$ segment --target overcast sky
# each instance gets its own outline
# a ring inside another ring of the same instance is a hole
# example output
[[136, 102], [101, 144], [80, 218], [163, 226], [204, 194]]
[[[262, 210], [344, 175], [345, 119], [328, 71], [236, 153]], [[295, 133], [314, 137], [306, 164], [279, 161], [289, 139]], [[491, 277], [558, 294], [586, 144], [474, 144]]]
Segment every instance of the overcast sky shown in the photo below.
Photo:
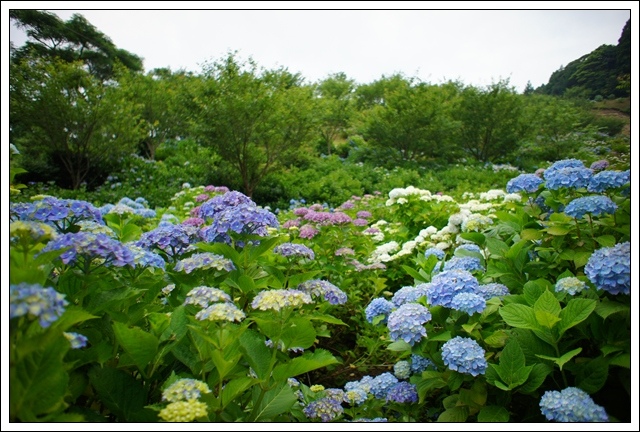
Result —
[[[395, 10], [347, 10], [361, 6], [356, 2], [299, 2], [306, 10], [277, 10], [291, 6], [289, 2], [166, 2], [146, 3], [122, 2], [84, 3], [107, 7], [146, 7], [150, 4], [161, 8], [180, 7], [180, 10], [59, 10], [74, 2], [3, 2], [3, 8], [24, 8], [57, 7], [50, 10], [65, 21], [78, 12], [119, 47], [144, 58], [145, 70], [161, 67], [201, 72], [203, 63], [218, 60], [230, 51], [237, 51], [240, 59], [253, 58], [259, 66], [266, 68], [286, 67], [292, 73], [298, 72], [309, 82], [316, 82], [333, 73], [342, 72], [359, 83], [368, 83], [397, 72], [435, 84], [455, 79], [469, 85], [482, 86], [507, 78], [521, 92], [529, 80], [535, 88], [547, 82], [553, 71], [605, 44], [616, 45], [624, 25], [633, 13], [637, 18], [637, 2], [581, 2], [582, 7], [614, 9], [618, 10], [542, 10], [546, 8], [571, 7], [579, 3], [545, 2], [519, 2], [514, 4], [530, 6], [531, 10], [484, 10], [450, 9], [479, 4], [487, 6], [510, 4], [498, 2], [469, 3], [461, 2], [368, 2], [373, 9], [394, 6]], [[25, 34], [11, 27], [10, 38], [18, 45], [25, 40]], [[192, 9], [214, 4], [221, 9], [215, 10]], [[419, 10], [419, 6], [428, 6], [442, 10]], [[256, 10], [260, 6], [271, 10]]]

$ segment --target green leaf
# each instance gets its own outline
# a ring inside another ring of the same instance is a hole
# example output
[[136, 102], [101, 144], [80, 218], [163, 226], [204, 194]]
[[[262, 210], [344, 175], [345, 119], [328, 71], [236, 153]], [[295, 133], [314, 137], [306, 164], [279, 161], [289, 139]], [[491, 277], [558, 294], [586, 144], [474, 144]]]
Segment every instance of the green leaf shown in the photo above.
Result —
[[611, 247], [615, 246], [616, 242], [615, 236], [611, 235], [604, 235], [602, 236], [596, 237], [595, 240], [603, 247]]
[[137, 380], [127, 373], [123, 371], [111, 368], [102, 368], [95, 366], [89, 372], [89, 379], [91, 384], [99, 397], [100, 402], [123, 422], [152, 421], [156, 416], [154, 413], [144, 409], [147, 398], [147, 394], [143, 386], [142, 382]]
[[[320, 321], [332, 324], [341, 325], [348, 325], [341, 320], [331, 315], [325, 314], [315, 313], [312, 315], [308, 316], [308, 319], [314, 321]], [[381, 319], [384, 319], [383, 315], [381, 315], [383, 318]]]
[[408, 343], [403, 340], [400, 339], [391, 343], [387, 346], [387, 350], [398, 352], [411, 351], [412, 347]]
[[16, 419], [26, 422], [36, 422], [40, 416], [61, 411], [65, 408], [64, 400], [67, 390], [69, 379], [63, 359], [70, 347], [68, 341], [58, 332], [50, 332], [36, 338], [23, 341], [30, 345], [27, 355], [22, 355], [17, 347], [19, 358], [9, 366], [9, 416], [12, 421]]
[[531, 393], [538, 389], [543, 383], [546, 378], [553, 370], [550, 366], [542, 363], [537, 363], [532, 366], [531, 371], [527, 380], [523, 385], [519, 387], [517, 391], [524, 394]]
[[609, 373], [607, 361], [601, 357], [593, 359], [585, 364], [581, 364], [576, 373], [576, 386], [591, 394], [596, 393], [603, 387], [607, 380]]
[[309, 320], [305, 318], [293, 318], [286, 322], [284, 326], [280, 337], [286, 349], [297, 348], [301, 348], [306, 349], [312, 346], [316, 338], [316, 333], [315, 329]]
[[273, 374], [274, 380], [282, 380], [309, 372], [333, 364], [340, 363], [329, 351], [318, 349], [311, 353], [305, 353], [303, 356], [297, 357], [285, 364], [281, 364], [274, 368]]
[[81, 308], [73, 306], [69, 306], [65, 311], [59, 319], [52, 324], [52, 328], [58, 328], [64, 331], [68, 330], [72, 326], [78, 323], [97, 318], [100, 317], [90, 314]]
[[484, 338], [484, 343], [488, 346], [492, 348], [500, 348], [504, 346], [508, 338], [507, 333], [503, 330], [499, 330]]
[[534, 241], [537, 240], [542, 239], [543, 235], [542, 231], [538, 229], [525, 229], [521, 231], [520, 236], [522, 240]]
[[460, 407], [455, 407], [448, 409], [441, 413], [436, 422], [466, 422], [469, 414], [469, 409], [465, 405]]
[[240, 338], [240, 344], [243, 355], [260, 380], [268, 379], [267, 375], [269, 371], [271, 359], [271, 350], [265, 345], [264, 340], [257, 332], [249, 329], [242, 334]]
[[517, 304], [509, 304], [501, 308], [499, 312], [501, 316], [507, 324], [513, 327], [527, 329], [539, 329], [539, 325], [536, 319], [533, 308], [525, 305]]
[[560, 322], [560, 318], [548, 312], [544, 311], [535, 311], [536, 320], [541, 326], [551, 330], [559, 320]]
[[474, 243], [481, 247], [484, 247], [486, 240], [486, 239], [485, 235], [481, 233], [470, 232], [460, 233], [460, 237], [466, 240], [472, 241]]
[[507, 385], [510, 390], [525, 382], [527, 379], [531, 370], [531, 366], [525, 366], [525, 358], [522, 350], [516, 340], [509, 340], [499, 356], [499, 366], [494, 365], [494, 368], [503, 382]]
[[478, 414], [477, 418], [478, 422], [509, 422], [509, 413], [504, 407], [500, 406], [494, 406], [492, 405], [483, 407]]
[[419, 283], [428, 281], [420, 274], [420, 273], [411, 267], [404, 265], [401, 266], [408, 275], [414, 278], [414, 283]]
[[557, 299], [549, 290], [545, 290], [535, 303], [533, 307], [534, 312], [543, 311], [553, 316], [558, 317], [561, 311], [561, 305]]
[[611, 301], [605, 298], [596, 305], [595, 312], [604, 319], [608, 317], [613, 314], [621, 312], [626, 312], [630, 311], [630, 307], [621, 303], [615, 301]]
[[129, 354], [134, 363], [143, 374], [147, 365], [152, 362], [157, 352], [159, 342], [157, 338], [151, 334], [144, 331], [137, 327], [129, 328], [124, 324], [117, 322], [113, 322], [113, 329], [117, 340], [127, 354]]
[[450, 374], [447, 380], [447, 384], [452, 392], [458, 389], [463, 384], [465, 376], [461, 373], [459, 373], [455, 371], [450, 371]]
[[249, 377], [242, 377], [231, 380], [225, 384], [220, 396], [222, 404], [222, 408], [224, 408], [239, 395], [249, 388], [249, 387], [255, 383], [253, 379]]
[[160, 337], [160, 342], [170, 339], [174, 340], [179, 341], [185, 336], [188, 330], [188, 318], [186, 314], [186, 310], [184, 306], [178, 306], [172, 311], [169, 325], [164, 331]]
[[573, 230], [574, 229], [572, 226], [560, 225], [555, 225], [545, 229], [546, 232], [551, 235], [556, 236], [562, 236], [567, 234]]
[[435, 335], [428, 335], [427, 337], [429, 341], [440, 341], [445, 342], [451, 339], [451, 332], [449, 331], [444, 331]]
[[554, 361], [559, 367], [561, 371], [563, 367], [563, 366], [571, 359], [582, 351], [582, 348], [578, 348], [576, 349], [568, 352], [558, 358], [538, 354], [537, 356], [544, 359]]
[[[254, 422], [271, 420], [276, 416], [283, 413], [288, 412], [297, 401], [297, 397], [290, 386], [285, 382], [266, 392], [257, 409], [253, 420]], [[253, 400], [256, 401], [255, 393], [260, 389], [256, 385]]]
[[256, 288], [254, 280], [250, 277], [244, 274], [241, 274], [238, 278], [236, 282], [241, 291], [246, 294], [251, 292], [255, 290]]
[[433, 390], [443, 388], [447, 386], [447, 382], [442, 378], [442, 373], [434, 371], [424, 371], [421, 376], [415, 376], [415, 375], [411, 377], [411, 383], [416, 385], [417, 390], [419, 397], [419, 402], [422, 403], [428, 394]]
[[595, 310], [597, 303], [595, 300], [580, 298], [575, 299], [571, 299], [560, 313], [560, 319], [561, 317], [559, 328], [560, 336], [562, 336], [566, 330], [573, 327], [588, 318], [589, 315]]
[[609, 363], [610, 365], [619, 366], [627, 369], [631, 369], [631, 358], [630, 353], [623, 353], [613, 358]]
[[303, 273], [296, 274], [289, 277], [288, 286], [290, 288], [296, 288], [300, 284], [308, 280], [312, 279], [321, 272], [317, 270]]
[[587, 264], [588, 261], [592, 254], [592, 252], [584, 251], [576, 251], [573, 261], [574, 261], [574, 265], [578, 268], [582, 267]]
[[533, 306], [540, 297], [550, 286], [549, 282], [544, 279], [539, 279], [528, 281], [523, 287], [523, 295], [526, 301], [529, 305]]

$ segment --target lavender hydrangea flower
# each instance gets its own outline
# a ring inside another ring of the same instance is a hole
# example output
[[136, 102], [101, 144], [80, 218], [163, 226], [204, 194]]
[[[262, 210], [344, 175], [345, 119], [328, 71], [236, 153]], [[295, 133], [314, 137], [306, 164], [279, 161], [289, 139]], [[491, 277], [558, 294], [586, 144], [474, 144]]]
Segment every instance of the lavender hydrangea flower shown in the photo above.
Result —
[[623, 172], [606, 170], [598, 173], [593, 176], [588, 184], [587, 189], [590, 192], [601, 193], [607, 190], [612, 189], [619, 188], [630, 182], [630, 170], [624, 171]]
[[475, 257], [467, 256], [454, 256], [444, 263], [444, 271], [453, 270], [464, 270], [469, 272], [478, 271], [484, 271], [485, 269], [480, 259]]
[[373, 423], [377, 423], [388, 422], [388, 419], [380, 417], [377, 417], [372, 419], [366, 418], [359, 418], [352, 421], [354, 422]]
[[336, 250], [335, 253], [336, 256], [344, 256], [348, 255], [352, 256], [355, 255], [355, 251], [353, 249], [345, 247], [343, 247]]
[[418, 396], [417, 389], [415, 385], [405, 381], [401, 381], [396, 384], [390, 388], [387, 394], [386, 399], [388, 401], [399, 403], [414, 403], [418, 402]]
[[258, 207], [254, 204], [245, 203], [241, 203], [231, 207], [227, 207], [216, 213], [209, 226], [200, 229], [200, 237], [207, 242], [220, 242], [230, 244], [231, 242], [230, 231], [240, 234], [252, 234], [264, 237], [268, 234], [267, 227], [277, 228], [280, 226], [276, 216], [268, 210]]
[[28, 220], [34, 220], [48, 223], [56, 227], [59, 232], [63, 233], [68, 231], [76, 222], [83, 220], [89, 220], [104, 225], [101, 213], [96, 207], [86, 201], [76, 200], [60, 199], [55, 197], [47, 196], [41, 200], [34, 202], [29, 214], [22, 215]]
[[337, 287], [329, 282], [315, 279], [317, 280], [308, 280], [298, 285], [297, 289], [308, 294], [313, 298], [317, 298], [321, 297], [333, 305], [345, 304], [347, 300], [347, 295]]
[[471, 243], [465, 243], [467, 244], [462, 244], [455, 248], [454, 253], [455, 254], [460, 251], [464, 251], [475, 252], [479, 254], [484, 256], [484, 254], [482, 250], [478, 245]]
[[304, 304], [309, 304], [313, 302], [311, 296], [307, 293], [299, 290], [291, 289], [279, 289], [275, 290], [265, 290], [257, 294], [251, 304], [252, 308], [262, 310], [270, 310], [279, 311], [286, 307], [296, 307], [301, 306]]
[[217, 195], [201, 205], [197, 216], [206, 219], [213, 219], [218, 214], [230, 207], [234, 207], [245, 204], [255, 207], [257, 204], [248, 197], [240, 192], [236, 191], [230, 191], [221, 195]]
[[134, 256], [130, 249], [118, 241], [109, 237], [105, 234], [99, 233], [81, 232], [63, 234], [50, 242], [41, 250], [44, 252], [69, 248], [69, 249], [60, 255], [60, 259], [65, 265], [85, 264], [95, 259], [104, 260], [103, 265], [120, 267], [127, 266], [135, 267]]
[[343, 414], [344, 410], [340, 403], [342, 402], [329, 398], [322, 398], [312, 402], [302, 410], [307, 418], [312, 419], [318, 418], [323, 422], [329, 422], [334, 420]]
[[366, 219], [368, 219], [372, 217], [372, 216], [371, 212], [364, 210], [360, 211], [358, 211], [356, 215], [357, 218]]
[[631, 280], [631, 265], [630, 242], [624, 242], [611, 247], [606, 247], [596, 250], [590, 257], [584, 269], [585, 274], [596, 287], [615, 295], [620, 294], [630, 294]]
[[27, 315], [31, 319], [38, 318], [41, 327], [47, 328], [63, 314], [68, 303], [65, 299], [65, 295], [61, 294], [49, 287], [45, 288], [38, 284], [31, 284], [23, 282], [15, 285], [10, 284], [10, 319]]
[[593, 216], [599, 216], [603, 214], [611, 214], [615, 213], [617, 206], [609, 197], [600, 195], [590, 196], [577, 198], [571, 201], [564, 210], [564, 213], [570, 216], [578, 219], [583, 217], [587, 213]]
[[421, 356], [417, 354], [412, 354], [411, 357], [410, 367], [412, 373], [420, 373], [428, 369], [435, 369], [436, 367], [432, 360]]
[[381, 297], [372, 300], [365, 310], [365, 315], [368, 322], [372, 323], [374, 318], [379, 315], [383, 315], [384, 317], [382, 323], [386, 323], [389, 315], [394, 308], [395, 310], [395, 306], [392, 302]]
[[609, 162], [606, 160], [599, 160], [594, 162], [590, 165], [590, 169], [595, 170], [593, 171], [598, 171], [607, 170], [605, 169], [609, 167]]
[[574, 295], [582, 291], [588, 287], [584, 282], [579, 279], [575, 277], [567, 277], [560, 279], [556, 282], [555, 287], [555, 292], [566, 292], [571, 295]]
[[226, 321], [233, 322], [235, 321], [240, 322], [246, 317], [245, 313], [232, 303], [228, 302], [224, 302], [222, 303], [215, 303], [196, 313], [195, 318], [202, 321], [208, 320], [209, 321]]
[[454, 296], [451, 302], [451, 308], [472, 315], [475, 313], [481, 313], [485, 310], [486, 306], [486, 302], [484, 298], [478, 294], [474, 293], [464, 292], [466, 293], [460, 293]]
[[561, 391], [547, 391], [541, 398], [539, 404], [542, 413], [549, 421], [566, 422], [609, 422], [608, 416], [604, 408], [596, 404], [590, 396], [583, 390], [575, 387], [568, 387]]
[[463, 373], [467, 373], [475, 376], [486, 373], [487, 363], [484, 357], [485, 351], [478, 344], [475, 340], [458, 336], [446, 342], [442, 347], [441, 353], [444, 363], [449, 369]]
[[294, 256], [298, 256], [313, 260], [315, 257], [313, 250], [306, 246], [302, 244], [290, 243], [284, 243], [279, 245], [274, 248], [274, 252], [281, 255], [285, 257]]
[[174, 271], [184, 272], [188, 274], [196, 270], [201, 270], [214, 269], [222, 271], [223, 270], [228, 272], [236, 269], [232, 261], [220, 255], [206, 252], [204, 253], [197, 253], [187, 258], [177, 261], [174, 267]]
[[175, 258], [194, 249], [193, 244], [200, 240], [198, 236], [198, 227], [181, 224], [176, 225], [169, 223], [159, 225], [159, 226], [153, 230], [143, 233], [140, 238], [135, 244], [138, 246], [151, 250], [155, 248], [159, 249], [170, 257]]
[[84, 347], [87, 345], [88, 339], [87, 337], [81, 334], [73, 332], [63, 332], [64, 337], [70, 342], [72, 349], [79, 349]]
[[197, 305], [203, 308], [207, 308], [210, 304], [218, 302], [231, 302], [231, 297], [221, 289], [204, 286], [199, 286], [190, 290], [187, 295], [184, 302], [185, 305], [190, 304]]
[[389, 372], [386, 372], [373, 378], [370, 383], [370, 391], [376, 399], [385, 399], [389, 391], [393, 386], [399, 382], [399, 381], [394, 375]]
[[317, 235], [319, 231], [311, 225], [310, 224], [306, 224], [301, 227], [300, 226], [299, 236], [300, 238], [311, 239]]
[[417, 342], [427, 335], [426, 330], [423, 325], [431, 319], [431, 314], [427, 308], [417, 303], [407, 303], [402, 305], [389, 315], [387, 326], [390, 332], [390, 337], [392, 341], [403, 340], [407, 343], [413, 346]]
[[434, 305], [440, 305], [445, 307], [452, 308], [451, 303], [454, 296], [461, 293], [475, 293], [479, 285], [478, 281], [469, 271], [458, 269], [445, 271], [434, 276], [427, 290], [427, 296], [429, 304]]
[[522, 174], [518, 176], [509, 180], [506, 187], [506, 191], [509, 193], [515, 193], [520, 192], [533, 193], [537, 191], [543, 181], [540, 177], [534, 174]]
[[550, 174], [545, 170], [546, 186], [548, 190], [557, 190], [563, 188], [570, 188], [575, 189], [587, 187], [593, 175], [593, 171], [588, 168], [579, 167], [575, 168], [566, 168], [558, 169]]
[[489, 283], [487, 284], [483, 284], [478, 286], [475, 292], [480, 295], [486, 300], [488, 300], [494, 297], [502, 297], [510, 294], [508, 287], [502, 284], [498, 283]]

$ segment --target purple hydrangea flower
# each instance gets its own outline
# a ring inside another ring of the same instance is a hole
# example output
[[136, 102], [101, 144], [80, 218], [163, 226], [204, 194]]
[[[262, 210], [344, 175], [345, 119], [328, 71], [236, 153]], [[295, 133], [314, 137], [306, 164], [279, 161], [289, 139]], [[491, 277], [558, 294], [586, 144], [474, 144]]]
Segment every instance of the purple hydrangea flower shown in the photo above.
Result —
[[372, 217], [372, 216], [371, 212], [364, 210], [357, 212], [356, 217], [362, 219], [368, 219]]
[[390, 337], [392, 341], [403, 340], [407, 343], [413, 346], [417, 342], [427, 335], [426, 330], [423, 325], [431, 319], [431, 314], [426, 307], [417, 303], [405, 303], [389, 315], [387, 326], [390, 332]]
[[596, 161], [591, 164], [590, 169], [594, 170], [595, 171], [600, 171], [604, 170], [609, 167], [609, 162], [606, 160], [598, 160], [600, 161]]
[[21, 220], [25, 220], [40, 221], [52, 225], [61, 233], [67, 232], [75, 223], [83, 220], [95, 222], [99, 224], [104, 225], [103, 219], [99, 209], [86, 201], [76, 200], [61, 199], [54, 197], [48, 196], [27, 206], [18, 206], [14, 207], [14, 212], [18, 214]]
[[509, 180], [506, 187], [506, 191], [509, 193], [515, 193], [520, 192], [533, 193], [537, 191], [543, 181], [540, 177], [534, 174], [522, 174], [518, 176]]
[[303, 412], [307, 418], [312, 419], [318, 418], [323, 422], [329, 422], [334, 420], [343, 414], [344, 410], [341, 404], [341, 402], [331, 398], [322, 398], [312, 402], [308, 406], [303, 409]]
[[318, 298], [321, 297], [333, 305], [344, 304], [347, 300], [347, 295], [337, 287], [329, 282], [315, 279], [317, 280], [308, 280], [298, 285], [297, 289], [310, 295], [314, 298]]
[[265, 237], [268, 234], [267, 227], [279, 228], [279, 223], [276, 216], [268, 210], [260, 208], [253, 204], [242, 203], [232, 207], [227, 207], [217, 213], [210, 225], [200, 229], [200, 235], [202, 239], [208, 242], [221, 242], [231, 244], [231, 238], [228, 233], [231, 231], [241, 234], [253, 234]]
[[306, 246], [302, 244], [290, 243], [284, 243], [279, 245], [274, 248], [274, 252], [281, 255], [285, 257], [293, 256], [297, 256], [304, 257], [308, 259], [313, 260], [315, 257], [313, 250]]
[[379, 315], [385, 315], [382, 323], [386, 323], [389, 315], [394, 308], [395, 310], [395, 305], [390, 301], [380, 297], [372, 300], [365, 310], [365, 315], [368, 322], [372, 323], [374, 318]]
[[49, 287], [45, 288], [38, 284], [31, 284], [23, 282], [15, 285], [10, 284], [10, 319], [27, 315], [31, 319], [38, 318], [41, 327], [47, 328], [63, 314], [68, 303], [65, 299], [65, 295], [61, 294]]
[[561, 391], [547, 391], [541, 398], [539, 404], [542, 413], [548, 420], [560, 422], [609, 422], [608, 416], [604, 408], [596, 404], [590, 396], [583, 390], [575, 387], [568, 387]]
[[232, 261], [220, 255], [206, 252], [204, 253], [196, 253], [187, 258], [177, 261], [174, 268], [174, 271], [183, 271], [188, 274], [196, 270], [206, 270], [214, 268], [214, 269], [222, 271], [223, 270], [228, 272], [236, 269]]
[[283, 230], [284, 229], [288, 229], [294, 227], [300, 227], [300, 220], [298, 219], [292, 219], [287, 221], [282, 225]]
[[300, 228], [299, 235], [300, 238], [311, 239], [317, 235], [319, 231], [311, 225], [309, 224], [305, 224]]
[[620, 294], [630, 294], [631, 282], [631, 268], [630, 264], [631, 258], [629, 242], [624, 242], [611, 247], [606, 247], [596, 250], [590, 257], [584, 269], [585, 274], [596, 287], [615, 295]]
[[617, 206], [609, 197], [601, 195], [597, 195], [593, 196], [589, 196], [577, 198], [573, 200], [565, 207], [564, 212], [567, 215], [578, 219], [583, 217], [587, 213], [593, 216], [599, 216], [603, 214], [613, 214], [617, 210]]
[[401, 381], [396, 384], [390, 388], [387, 394], [386, 399], [388, 401], [400, 403], [414, 403], [418, 402], [418, 396], [417, 389], [415, 385], [405, 381]]
[[194, 249], [193, 244], [200, 240], [198, 236], [198, 227], [181, 224], [176, 225], [169, 223], [159, 225], [159, 226], [153, 230], [143, 233], [140, 238], [135, 244], [138, 246], [151, 250], [156, 248], [167, 254], [170, 257], [175, 258]]
[[256, 207], [256, 203], [251, 200], [250, 198], [238, 191], [229, 191], [222, 195], [218, 195], [212, 198], [201, 205], [197, 216], [206, 219], [212, 219], [219, 213], [230, 207], [235, 207], [244, 204], [248, 204], [251, 206]]
[[129, 248], [129, 249], [133, 255], [134, 264], [136, 268], [149, 267], [154, 267], [164, 269], [166, 264], [163, 258], [158, 254], [147, 250], [139, 246], [136, 246], [135, 243], [127, 243], [125, 246]]
[[113, 239], [102, 233], [81, 232], [64, 234], [51, 241], [41, 250], [44, 252], [69, 248], [69, 249], [60, 255], [60, 260], [67, 265], [83, 264], [98, 259], [104, 260], [103, 265], [120, 267], [127, 266], [135, 267], [134, 256], [130, 249], [117, 240]]
[[484, 357], [485, 351], [478, 344], [475, 340], [458, 336], [444, 343], [441, 352], [444, 363], [449, 369], [463, 373], [467, 373], [475, 376], [486, 373], [487, 363]]

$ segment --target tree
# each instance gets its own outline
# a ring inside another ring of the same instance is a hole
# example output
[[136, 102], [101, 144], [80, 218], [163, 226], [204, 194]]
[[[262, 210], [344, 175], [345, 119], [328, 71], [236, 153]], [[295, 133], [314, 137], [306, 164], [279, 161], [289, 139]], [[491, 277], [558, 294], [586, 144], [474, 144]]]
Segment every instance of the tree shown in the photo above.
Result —
[[303, 85], [300, 76], [289, 73], [286, 69], [270, 70], [259, 69], [253, 59], [243, 62], [235, 58], [235, 53], [206, 66], [199, 88], [193, 88], [192, 107], [196, 115], [193, 125], [193, 132], [202, 145], [213, 147], [224, 161], [232, 166], [241, 179], [243, 192], [251, 197], [256, 188], [266, 175], [286, 165], [297, 152], [305, 152], [305, 145], [311, 137], [315, 126], [313, 118], [314, 110], [312, 89]]
[[76, 189], [86, 180], [92, 181], [100, 173], [112, 167], [122, 155], [131, 153], [143, 135], [139, 122], [139, 113], [125, 90], [116, 83], [105, 84], [85, 69], [82, 62], [70, 63], [62, 60], [24, 57], [19, 61], [12, 61], [10, 67], [10, 118], [11, 140], [23, 150], [25, 168], [37, 175], [40, 169], [53, 167], [52, 173], [57, 172], [59, 184]]
[[318, 109], [319, 117], [319, 129], [322, 140], [327, 149], [329, 156], [332, 152], [333, 143], [340, 134], [345, 132], [349, 125], [354, 112], [353, 103], [353, 93], [355, 89], [355, 82], [351, 80], [343, 73], [337, 73], [327, 77], [317, 85], [316, 89], [319, 105]]
[[490, 85], [483, 89], [470, 86], [462, 90], [460, 102], [454, 112], [454, 118], [460, 122], [460, 126], [458, 130], [458, 141], [465, 152], [481, 162], [495, 161], [515, 150], [521, 134], [521, 114], [522, 110], [521, 101], [513, 88], [509, 87], [508, 81], [502, 81]]
[[128, 69], [135, 71], [143, 71], [143, 64], [141, 58], [123, 49], [117, 48], [110, 39], [87, 21], [82, 15], [74, 14], [68, 21], [64, 22], [56, 15], [47, 11], [35, 10], [18, 10], [14, 9], [9, 12], [10, 19], [14, 21], [17, 27], [24, 29], [29, 39], [23, 46], [14, 50], [12, 56], [18, 60], [26, 56], [34, 55], [46, 58], [58, 58], [69, 62], [82, 61], [91, 73], [103, 80], [113, 77], [115, 64], [119, 63]]

